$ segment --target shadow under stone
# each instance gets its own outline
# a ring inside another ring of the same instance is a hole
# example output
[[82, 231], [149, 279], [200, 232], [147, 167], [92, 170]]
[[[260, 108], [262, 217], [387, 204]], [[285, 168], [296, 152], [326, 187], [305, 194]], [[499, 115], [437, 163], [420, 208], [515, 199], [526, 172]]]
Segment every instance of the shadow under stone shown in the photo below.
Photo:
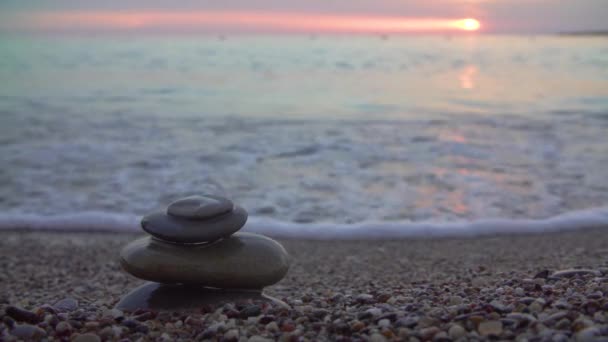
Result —
[[134, 311], [138, 309], [167, 310], [183, 310], [199, 308], [205, 305], [220, 305], [226, 303], [237, 303], [251, 301], [264, 301], [288, 308], [290, 307], [281, 300], [263, 294], [261, 290], [249, 290], [217, 289], [191, 285], [170, 285], [151, 282], [148, 282], [130, 292], [119, 301], [114, 307], [124, 311]]

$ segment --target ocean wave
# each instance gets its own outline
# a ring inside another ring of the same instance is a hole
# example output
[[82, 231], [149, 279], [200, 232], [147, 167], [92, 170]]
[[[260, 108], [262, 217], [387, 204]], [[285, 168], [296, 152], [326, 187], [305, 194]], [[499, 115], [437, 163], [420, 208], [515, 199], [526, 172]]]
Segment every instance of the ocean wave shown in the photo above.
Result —
[[[469, 237], [508, 234], [542, 233], [597, 228], [608, 228], [608, 207], [590, 209], [570, 212], [544, 219], [482, 219], [473, 221], [445, 222], [423, 221], [419, 222], [405, 221], [392, 221], [364, 222], [349, 224], [321, 223], [296, 223], [261, 217], [251, 217], [243, 229], [244, 231], [255, 232], [279, 238], [334, 240], [452, 237]], [[139, 225], [140, 216], [107, 212], [83, 212], [59, 215], [10, 214], [0, 215], [0, 230], [60, 231], [75, 232], [109, 232], [132, 233], [141, 232]]]

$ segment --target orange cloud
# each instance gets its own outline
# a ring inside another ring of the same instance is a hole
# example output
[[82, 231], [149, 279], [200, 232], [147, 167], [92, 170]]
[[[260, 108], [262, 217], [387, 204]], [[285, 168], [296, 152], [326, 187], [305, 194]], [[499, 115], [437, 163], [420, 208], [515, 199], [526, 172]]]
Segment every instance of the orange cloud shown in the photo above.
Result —
[[3, 29], [53, 31], [108, 30], [124, 30], [215, 31], [219, 30], [289, 32], [396, 33], [471, 30], [471, 23], [479, 23], [473, 19], [419, 18], [411, 18], [376, 16], [360, 16], [291, 13], [232, 11], [193, 11], [189, 12], [135, 11], [66, 11], [64, 12], [52, 12], [15, 14], [1, 25]]

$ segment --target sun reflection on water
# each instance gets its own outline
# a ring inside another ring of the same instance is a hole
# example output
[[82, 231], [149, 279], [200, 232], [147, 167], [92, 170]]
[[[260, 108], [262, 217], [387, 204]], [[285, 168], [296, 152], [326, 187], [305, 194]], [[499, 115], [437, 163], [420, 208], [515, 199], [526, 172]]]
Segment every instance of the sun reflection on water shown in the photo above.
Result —
[[476, 86], [476, 78], [478, 71], [477, 67], [473, 65], [470, 65], [463, 69], [459, 75], [460, 87], [463, 89], [470, 90], [475, 88]]

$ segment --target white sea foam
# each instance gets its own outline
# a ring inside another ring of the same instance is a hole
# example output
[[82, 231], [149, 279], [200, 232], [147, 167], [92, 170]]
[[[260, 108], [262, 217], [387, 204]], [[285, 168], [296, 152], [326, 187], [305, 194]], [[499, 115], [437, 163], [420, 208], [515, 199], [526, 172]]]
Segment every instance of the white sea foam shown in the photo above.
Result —
[[[316, 223], [295, 223], [260, 217], [251, 217], [243, 230], [281, 238], [332, 240], [411, 238], [455, 237], [468, 237], [507, 234], [540, 233], [598, 228], [608, 229], [608, 207], [571, 212], [545, 219], [524, 219], [520, 220], [500, 219], [488, 219], [466, 222], [434, 222], [430, 221], [418, 222], [399, 221], [391, 222], [365, 222], [350, 224]], [[140, 232], [138, 216], [125, 214], [98, 212], [85, 212], [72, 214], [48, 216], [26, 215], [8, 215], [0, 216], [0, 230], [68, 231], [73, 232], [112, 232], [129, 233]]]
[[[608, 69], [604, 60], [605, 44], [597, 40], [545, 37], [532, 41], [527, 38], [483, 36], [448, 39], [441, 37], [406, 37], [381, 40], [374, 37], [288, 37], [232, 37], [222, 40], [186, 36], [172, 41], [173, 49], [160, 49], [166, 37], [80, 39], [72, 36], [4, 45], [0, 55], [0, 72], [22, 82], [7, 82], [0, 90], [0, 221], [4, 227], [137, 231], [137, 217], [110, 213], [143, 214], [185, 196], [204, 193], [224, 194], [250, 211], [252, 218], [248, 228], [283, 236], [342, 238], [466, 234], [545, 229], [579, 226], [561, 217], [536, 221], [578, 209], [608, 206], [607, 154], [608, 108]], [[487, 92], [486, 84], [499, 84], [507, 91]], [[577, 87], [554, 87], [577, 79]], [[38, 81], [50, 75], [63, 83]]]

